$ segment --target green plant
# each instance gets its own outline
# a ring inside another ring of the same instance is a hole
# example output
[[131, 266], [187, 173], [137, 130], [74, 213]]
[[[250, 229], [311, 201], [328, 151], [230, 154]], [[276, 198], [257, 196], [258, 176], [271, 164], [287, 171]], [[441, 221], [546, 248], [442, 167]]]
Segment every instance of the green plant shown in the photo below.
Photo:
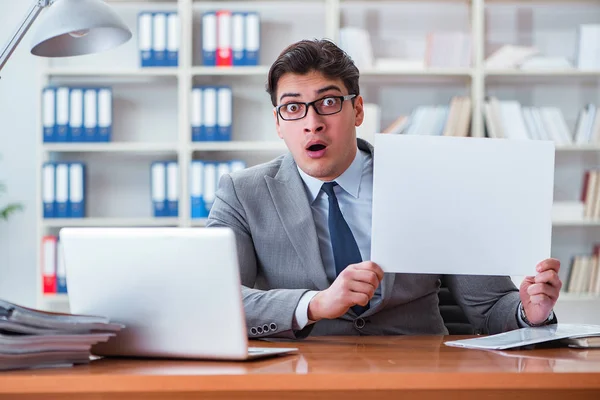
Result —
[[[23, 207], [21, 204], [13, 203], [14, 204], [9, 204], [0, 209], [0, 219], [7, 220], [10, 216], [12, 214], [23, 209]], [[0, 195], [6, 192], [6, 186], [2, 183], [0, 183]]]

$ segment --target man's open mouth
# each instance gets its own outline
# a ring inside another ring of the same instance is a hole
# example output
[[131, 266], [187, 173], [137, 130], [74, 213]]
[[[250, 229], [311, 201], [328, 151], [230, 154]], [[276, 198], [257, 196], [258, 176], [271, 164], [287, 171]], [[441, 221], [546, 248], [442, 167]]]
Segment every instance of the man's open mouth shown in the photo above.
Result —
[[314, 144], [308, 147], [309, 152], [310, 151], [318, 151], [322, 150], [326, 148], [326, 146], [322, 144]]

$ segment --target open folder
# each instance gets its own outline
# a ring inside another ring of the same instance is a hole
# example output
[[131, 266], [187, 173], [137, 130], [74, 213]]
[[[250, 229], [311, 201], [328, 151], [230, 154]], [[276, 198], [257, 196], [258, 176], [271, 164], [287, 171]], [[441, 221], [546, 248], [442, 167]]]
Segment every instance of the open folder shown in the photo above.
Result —
[[467, 339], [446, 341], [446, 346], [490, 350], [500, 350], [522, 348], [543, 343], [553, 342], [558, 346], [581, 347], [600, 347], [600, 325], [576, 324], [559, 324], [561, 323], [546, 326], [522, 328], [498, 334]]

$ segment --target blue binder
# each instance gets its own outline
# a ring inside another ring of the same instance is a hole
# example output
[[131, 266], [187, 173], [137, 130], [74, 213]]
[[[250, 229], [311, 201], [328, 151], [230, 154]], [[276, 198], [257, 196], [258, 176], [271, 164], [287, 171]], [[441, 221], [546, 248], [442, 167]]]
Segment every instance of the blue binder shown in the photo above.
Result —
[[245, 19], [246, 17], [244, 12], [232, 12], [232, 36], [231, 34], [232, 42], [231, 44], [232, 48], [232, 66], [242, 66], [246, 65], [245, 48], [245, 35], [246, 37]]
[[260, 42], [260, 15], [256, 12], [248, 12], [246, 15], [245, 26], [246, 30], [245, 39], [245, 65], [251, 66], [255, 66], [259, 64]]
[[167, 216], [166, 203], [166, 192], [167, 182], [166, 163], [161, 161], [156, 161], [151, 164], [150, 174], [151, 188], [151, 198], [154, 217], [163, 217]]
[[84, 142], [92, 142], [96, 141], [97, 137], [98, 121], [98, 101], [97, 90], [94, 88], [85, 88], [84, 91]]
[[86, 172], [85, 164], [78, 162], [69, 162], [69, 187], [68, 210], [68, 217], [73, 218], [84, 218], [85, 214]]
[[191, 100], [192, 104], [191, 111], [192, 138], [194, 142], [202, 141], [204, 136], [203, 127], [203, 93], [202, 87], [198, 86], [192, 87], [192, 96]]
[[193, 160], [191, 163], [190, 183], [191, 205], [191, 219], [205, 218], [208, 217], [208, 213], [204, 199], [203, 190], [204, 192], [204, 163], [199, 160]]
[[83, 141], [83, 117], [84, 113], [83, 98], [83, 88], [78, 88], [72, 87], [70, 90], [70, 102], [69, 109], [70, 107], [69, 124], [69, 138], [71, 142], [79, 142]]
[[154, 59], [152, 47], [153, 29], [153, 18], [151, 12], [140, 12], [138, 15], [138, 46], [139, 50], [141, 67], [150, 67], [154, 66]]
[[172, 67], [178, 67], [178, 59], [180, 43], [180, 36], [179, 38], [180, 30], [179, 17], [177, 12], [168, 12], [167, 15], [167, 61], [166, 65]]
[[212, 11], [211, 12], [207, 12], [202, 15], [202, 32], [201, 36], [202, 40], [202, 50], [203, 66], [216, 66], [217, 35], [217, 19], [216, 12]]
[[70, 88], [62, 86], [56, 89], [56, 121], [57, 129], [56, 142], [70, 142], [69, 133], [69, 121], [70, 103], [69, 99], [70, 95]]
[[153, 19], [152, 48], [154, 61], [153, 66], [158, 67], [163, 67], [167, 66], [167, 14], [163, 12], [156, 12], [152, 13]]
[[56, 289], [57, 293], [67, 293], [66, 268], [65, 264], [63, 251], [62, 244], [57, 237], [56, 246]]
[[214, 140], [223, 141], [230, 141], [232, 136], [233, 100], [233, 96], [231, 87], [225, 86], [216, 88], [217, 92], [217, 134]]
[[94, 141], [99, 142], [110, 142], [112, 135], [112, 107], [113, 103], [112, 96], [112, 89], [108, 87], [105, 87], [97, 89], [97, 106], [98, 110], [97, 131], [97, 135]]
[[45, 162], [42, 167], [42, 191], [43, 213], [43, 218], [56, 218], [55, 203], [55, 195], [56, 191], [55, 178], [55, 163], [51, 162]]
[[42, 121], [43, 129], [43, 141], [47, 143], [56, 141], [57, 132], [56, 121], [56, 89], [53, 87], [45, 87], [42, 92], [42, 99], [43, 117]]
[[69, 164], [61, 162], [55, 164], [55, 184], [56, 188], [55, 195], [55, 212], [57, 218], [69, 218]]
[[172, 217], [178, 217], [179, 195], [179, 181], [178, 164], [176, 161], [166, 162], [167, 180], [167, 216]]
[[217, 135], [218, 125], [217, 127], [218, 112], [217, 108], [218, 104], [217, 87], [211, 86], [205, 86], [203, 89], [203, 116], [202, 114], [203, 127], [201, 137], [203, 141], [217, 141]]

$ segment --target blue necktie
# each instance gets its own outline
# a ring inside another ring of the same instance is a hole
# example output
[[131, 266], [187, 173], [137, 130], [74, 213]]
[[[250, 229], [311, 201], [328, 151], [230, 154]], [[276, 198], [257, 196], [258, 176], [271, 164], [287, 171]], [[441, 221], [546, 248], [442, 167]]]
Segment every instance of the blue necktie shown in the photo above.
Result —
[[[337, 184], [336, 182], [323, 183], [322, 189], [327, 194], [329, 202], [329, 213], [328, 220], [329, 230], [332, 246], [336, 271], [337, 276], [349, 265], [361, 262], [362, 258], [356, 241], [350, 229], [341, 212], [334, 189]], [[358, 316], [369, 308], [369, 304], [366, 306], [357, 305], [351, 308]]]

